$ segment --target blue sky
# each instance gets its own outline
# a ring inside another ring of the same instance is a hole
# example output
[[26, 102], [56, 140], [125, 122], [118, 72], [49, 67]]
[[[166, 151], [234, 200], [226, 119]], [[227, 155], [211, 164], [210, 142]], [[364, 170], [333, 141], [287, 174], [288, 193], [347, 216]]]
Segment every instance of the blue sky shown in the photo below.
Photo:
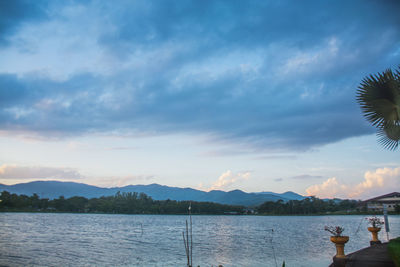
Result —
[[397, 152], [386, 151], [376, 144], [375, 129], [365, 121], [355, 100], [357, 87], [365, 76], [398, 66], [400, 62], [400, 5], [398, 1], [57, 1], [15, 1], [0, 2], [0, 147], [0, 183], [10, 184], [35, 180], [62, 180], [82, 182], [104, 186], [157, 183], [173, 186], [224, 190], [241, 189], [245, 191], [292, 191], [324, 197], [343, 197], [362, 198], [400, 190], [400, 164]]

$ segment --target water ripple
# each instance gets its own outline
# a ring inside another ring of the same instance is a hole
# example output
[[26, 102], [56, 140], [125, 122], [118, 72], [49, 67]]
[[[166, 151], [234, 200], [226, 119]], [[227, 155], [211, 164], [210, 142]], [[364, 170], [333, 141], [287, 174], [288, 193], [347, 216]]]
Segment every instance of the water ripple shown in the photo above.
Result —
[[[163, 266], [185, 266], [186, 257], [183, 246], [182, 234], [187, 216], [74, 214], [7, 213], [0, 213], [0, 266]], [[346, 234], [350, 236], [350, 240], [346, 247], [346, 252], [354, 251], [367, 246], [370, 238], [365, 225], [357, 232], [361, 216], [193, 216], [193, 237], [194, 244], [193, 259], [195, 264], [203, 267], [221, 264], [225, 266], [275, 266], [275, 257], [279, 265], [284, 259], [288, 266], [328, 266], [336, 250], [329, 240], [329, 235], [323, 229], [325, 225], [343, 225], [346, 229]], [[391, 236], [400, 236], [400, 216], [390, 216]]]

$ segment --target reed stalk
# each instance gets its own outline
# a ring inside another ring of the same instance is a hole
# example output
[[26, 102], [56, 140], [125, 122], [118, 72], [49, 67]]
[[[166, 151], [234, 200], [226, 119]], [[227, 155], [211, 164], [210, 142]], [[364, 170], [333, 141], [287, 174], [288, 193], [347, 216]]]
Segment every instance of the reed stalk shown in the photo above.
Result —
[[189, 224], [187, 219], [186, 222], [186, 234], [185, 236], [185, 231], [182, 232], [184, 245], [185, 249], [185, 252], [187, 260], [187, 265], [188, 267], [192, 267], [193, 265], [193, 243], [192, 224], [191, 209], [191, 205], [190, 203], [188, 210], [189, 217], [189, 221], [190, 223]]

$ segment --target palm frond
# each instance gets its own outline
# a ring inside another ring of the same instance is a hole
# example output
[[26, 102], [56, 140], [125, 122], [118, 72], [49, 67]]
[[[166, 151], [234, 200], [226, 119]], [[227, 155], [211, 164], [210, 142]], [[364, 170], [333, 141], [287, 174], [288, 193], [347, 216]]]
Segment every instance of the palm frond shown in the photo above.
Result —
[[363, 114], [369, 122], [378, 129], [378, 142], [385, 148], [391, 150], [395, 150], [398, 148], [400, 140], [400, 66], [399, 69], [394, 72], [390, 69], [376, 75], [371, 75], [363, 79], [357, 91], [357, 102], [360, 104]]
[[379, 143], [385, 148], [389, 150], [395, 150], [398, 148], [400, 141], [400, 126], [398, 125], [393, 125], [390, 127], [385, 127], [381, 129], [378, 129], [377, 133], [378, 139], [378, 143]]
[[364, 78], [361, 83], [357, 92], [357, 101], [360, 105], [366, 119], [378, 128], [382, 128], [384, 123], [394, 123], [400, 121], [400, 80], [399, 78], [400, 74], [398, 70], [396, 74], [389, 69], [384, 72]]

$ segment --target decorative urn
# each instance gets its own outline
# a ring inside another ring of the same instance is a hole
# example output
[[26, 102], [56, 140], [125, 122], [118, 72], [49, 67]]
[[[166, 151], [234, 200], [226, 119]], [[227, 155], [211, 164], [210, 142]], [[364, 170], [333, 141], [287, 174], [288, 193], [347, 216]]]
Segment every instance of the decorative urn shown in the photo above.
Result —
[[371, 242], [381, 243], [380, 242], [380, 240], [378, 238], [378, 232], [382, 229], [379, 227], [368, 227], [368, 231], [370, 231], [372, 235], [372, 239]]
[[344, 249], [345, 243], [347, 243], [349, 240], [349, 236], [342, 236], [342, 232], [344, 231], [344, 228], [339, 226], [325, 226], [325, 229], [323, 230], [330, 232], [333, 236], [330, 237], [331, 242], [333, 242], [335, 244], [336, 248], [336, 253], [335, 257], [338, 258], [342, 258], [342, 259], [346, 257], [344, 253]]
[[336, 248], [336, 255], [334, 255], [338, 258], [345, 258], [344, 250], [345, 242], [346, 244], [349, 240], [349, 236], [331, 236], [330, 238], [331, 242], [332, 242], [335, 244]]
[[368, 221], [371, 226], [372, 227], [368, 227], [368, 231], [370, 231], [372, 235], [372, 239], [370, 242], [371, 245], [378, 244], [382, 243], [381, 242], [378, 238], [378, 233], [381, 229], [382, 225], [384, 225], [384, 221], [379, 218], [375, 216], [371, 218], [367, 218]]

